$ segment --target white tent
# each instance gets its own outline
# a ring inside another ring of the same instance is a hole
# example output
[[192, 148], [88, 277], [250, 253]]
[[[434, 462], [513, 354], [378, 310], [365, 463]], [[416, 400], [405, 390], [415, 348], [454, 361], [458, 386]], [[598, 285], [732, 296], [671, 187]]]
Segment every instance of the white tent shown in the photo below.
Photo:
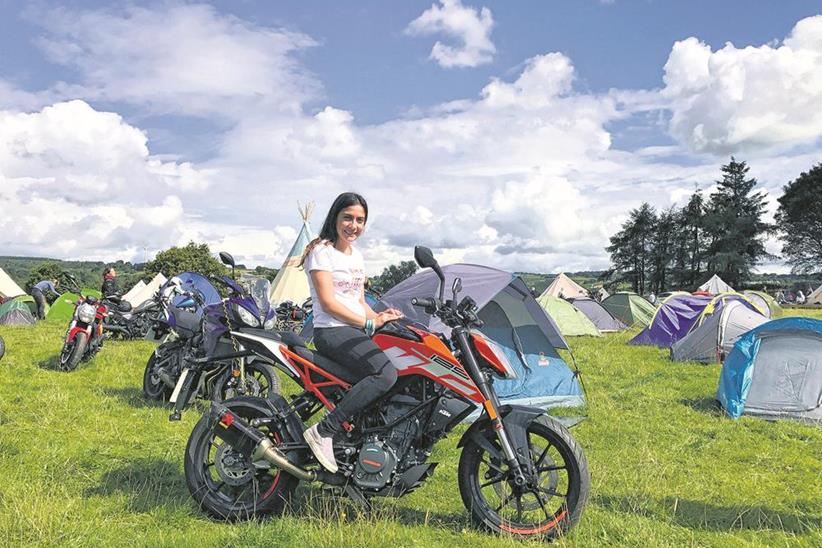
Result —
[[589, 297], [588, 291], [563, 273], [559, 273], [542, 294], [543, 295], [548, 295], [567, 299]]
[[822, 285], [821, 285], [815, 290], [807, 297], [806, 304], [813, 304], [817, 305], [822, 304]]
[[147, 284], [140, 279], [129, 291], [122, 296], [122, 300], [129, 301], [127, 302], [132, 303], [132, 301]]
[[25, 294], [25, 291], [0, 267], [0, 297], [5, 298], [9, 298]]
[[158, 273], [155, 277], [138, 292], [129, 299], [129, 303], [134, 307], [136, 307], [151, 299], [159, 289], [168, 279], [161, 273]]
[[752, 329], [768, 321], [766, 317], [740, 301], [730, 301], [722, 308], [721, 312], [711, 314], [700, 325], [695, 325], [685, 337], [674, 343], [671, 349], [671, 358], [675, 361], [698, 361], [706, 363], [723, 361], [724, 357], [729, 353], [738, 339]]
[[722, 293], [735, 291], [732, 287], [722, 280], [718, 275], [714, 274], [710, 279], [699, 287], [699, 291], [703, 291], [715, 295]]
[[274, 306], [284, 301], [289, 301], [300, 304], [308, 298], [310, 294], [307, 276], [300, 263], [305, 248], [314, 237], [308, 221], [314, 204], [299, 208], [303, 223], [297, 238], [276, 276], [273, 282], [269, 295], [270, 302]]

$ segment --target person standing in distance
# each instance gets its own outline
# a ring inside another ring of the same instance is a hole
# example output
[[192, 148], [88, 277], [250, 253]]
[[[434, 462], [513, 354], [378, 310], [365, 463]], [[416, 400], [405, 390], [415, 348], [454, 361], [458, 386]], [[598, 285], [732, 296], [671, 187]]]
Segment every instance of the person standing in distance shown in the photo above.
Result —
[[37, 319], [42, 321], [45, 317], [45, 309], [46, 303], [45, 292], [47, 291], [58, 297], [60, 295], [56, 289], [56, 286], [60, 283], [56, 278], [51, 280], [42, 280], [33, 286], [31, 294], [35, 301], [37, 310]]
[[348, 391], [338, 405], [319, 422], [303, 432], [306, 442], [322, 466], [334, 474], [338, 469], [333, 450], [333, 437], [342, 431], [342, 424], [367, 407], [391, 389], [397, 378], [397, 371], [388, 358], [371, 338], [375, 331], [386, 323], [401, 318], [403, 314], [394, 308], [376, 314], [364, 299], [365, 274], [363, 256], [353, 245], [363, 232], [368, 218], [368, 207], [364, 197], [352, 192], [345, 192], [335, 199], [326, 217], [319, 236], [307, 245], [301, 263], [308, 275], [314, 315], [314, 342], [319, 352], [346, 367], [360, 379]]

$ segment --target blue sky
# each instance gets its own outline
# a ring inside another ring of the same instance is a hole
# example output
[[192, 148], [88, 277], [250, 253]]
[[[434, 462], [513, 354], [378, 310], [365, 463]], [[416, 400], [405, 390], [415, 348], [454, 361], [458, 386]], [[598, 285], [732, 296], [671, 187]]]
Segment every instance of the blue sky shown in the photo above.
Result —
[[[0, 248], [9, 253], [128, 260], [192, 238], [228, 248], [248, 263], [279, 266], [298, 229], [296, 202], [316, 201], [315, 225], [337, 191], [355, 188], [370, 198], [373, 214], [364, 244], [370, 270], [409, 258], [412, 242], [432, 244], [447, 259], [480, 262], [513, 270], [552, 271], [607, 267], [605, 244], [630, 209], [646, 199], [661, 210], [681, 202], [695, 186], [708, 190], [731, 154], [747, 161], [774, 203], [784, 184], [819, 161], [822, 126], [822, 11], [817, 2], [599, 2], [595, 1], [261, 2], [252, 1], [120, 3], [98, 2], [0, 2], [0, 209]], [[92, 230], [101, 222], [109, 231]], [[762, 268], [784, 270], [779, 263]]]

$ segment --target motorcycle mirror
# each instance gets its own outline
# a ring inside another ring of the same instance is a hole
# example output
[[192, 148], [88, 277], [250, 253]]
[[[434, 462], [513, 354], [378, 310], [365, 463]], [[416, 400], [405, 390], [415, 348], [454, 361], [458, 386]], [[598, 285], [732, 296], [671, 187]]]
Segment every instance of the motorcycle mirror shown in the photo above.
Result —
[[460, 277], [456, 277], [453, 282], [452, 287], [452, 308], [456, 309], [457, 295], [461, 292], [462, 288], [462, 283]]
[[232, 255], [224, 251], [220, 251], [219, 256], [222, 263], [233, 268], [235, 267], [235, 262]]
[[440, 281], [439, 295], [439, 299], [442, 300], [444, 291], [444, 275], [440, 266], [434, 257], [432, 251], [428, 248], [424, 246], [415, 246], [414, 253], [415, 260], [420, 267], [425, 268], [431, 268], [437, 275]]

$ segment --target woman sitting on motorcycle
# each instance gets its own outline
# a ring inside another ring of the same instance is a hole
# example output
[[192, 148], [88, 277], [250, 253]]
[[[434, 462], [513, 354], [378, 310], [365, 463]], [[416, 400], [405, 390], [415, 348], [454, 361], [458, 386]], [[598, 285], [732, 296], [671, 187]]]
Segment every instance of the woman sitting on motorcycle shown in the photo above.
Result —
[[117, 286], [116, 277], [117, 273], [113, 266], [108, 266], [104, 269], [103, 276], [103, 283], [101, 289], [101, 293], [104, 298], [111, 296], [119, 297], [120, 293]]
[[334, 456], [332, 438], [342, 430], [342, 424], [391, 389], [397, 378], [397, 371], [383, 352], [371, 339], [374, 331], [386, 323], [403, 316], [393, 308], [377, 314], [367, 304], [364, 297], [365, 278], [363, 257], [353, 244], [364, 231], [368, 213], [367, 203], [363, 197], [355, 193], [348, 192], [339, 195], [332, 204], [318, 237], [307, 246], [302, 262], [308, 275], [314, 314], [314, 342], [319, 352], [357, 373], [361, 380], [354, 384], [335, 408], [321, 421], [304, 432], [304, 438], [321, 465], [332, 472], [338, 471]]

